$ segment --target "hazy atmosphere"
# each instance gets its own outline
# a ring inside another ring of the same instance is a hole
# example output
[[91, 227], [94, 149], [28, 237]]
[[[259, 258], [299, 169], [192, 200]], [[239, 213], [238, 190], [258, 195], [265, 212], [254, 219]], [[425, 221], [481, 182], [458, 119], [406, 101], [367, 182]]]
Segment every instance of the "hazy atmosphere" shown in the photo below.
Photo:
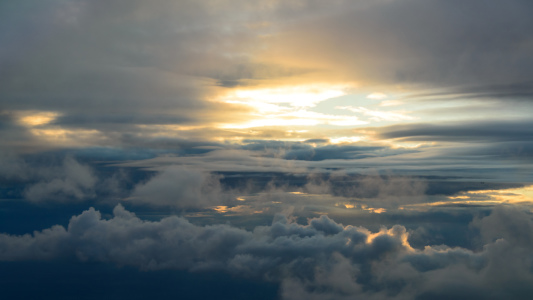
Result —
[[533, 2], [529, 0], [247, 0], [19, 0], [0, 2], [0, 287], [5, 299], [319, 299], [422, 300], [429, 299], [532, 299], [533, 287]]

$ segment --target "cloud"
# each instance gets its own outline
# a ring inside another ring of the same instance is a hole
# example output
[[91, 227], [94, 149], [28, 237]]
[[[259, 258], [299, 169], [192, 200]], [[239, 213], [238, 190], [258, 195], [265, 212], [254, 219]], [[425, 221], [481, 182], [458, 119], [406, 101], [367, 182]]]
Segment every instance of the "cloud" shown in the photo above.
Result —
[[408, 141], [449, 141], [468, 142], [472, 141], [499, 142], [514, 142], [519, 141], [523, 142], [528, 141], [533, 136], [532, 123], [528, 120], [504, 121], [494, 121], [462, 122], [462, 124], [454, 123], [428, 124], [430, 123], [415, 123], [403, 125], [398, 125], [376, 128], [378, 133], [379, 137], [387, 139], [402, 139]]
[[331, 9], [326, 13], [313, 15], [298, 22], [289, 23], [287, 30], [276, 39], [276, 53], [284, 58], [312, 66], [316, 64], [330, 69], [332, 76], [343, 74], [362, 81], [380, 83], [395, 82], [423, 84], [442, 87], [452, 85], [521, 82], [531, 79], [531, 57], [527, 55], [530, 44], [531, 32], [527, 30], [532, 24], [527, 15], [533, 8], [529, 2], [519, 0], [503, 3], [496, 1], [471, 1], [467, 4], [444, 1], [403, 0], [399, 1], [372, 1], [342, 2], [334, 4], [339, 10]]
[[[502, 4], [496, 1], [474, 1], [464, 4], [433, 0], [367, 1], [329, 1], [327, 5], [313, 0], [277, 1], [263, 0], [250, 3], [240, 0], [210, 1], [182, 1], [156, 0], [150, 5], [137, 1], [116, 1], [108, 2], [79, 0], [74, 2], [52, 1], [46, 5], [33, 1], [2, 5], [0, 27], [11, 29], [0, 32], [0, 42], [7, 45], [0, 55], [0, 88], [3, 117], [12, 116], [0, 125], [5, 141], [3, 145], [21, 151], [79, 146], [155, 147], [189, 139], [271, 138], [310, 139], [317, 134], [289, 132], [274, 128], [247, 130], [221, 129], [223, 124], [247, 124], [272, 125], [257, 116], [249, 105], [220, 102], [224, 95], [235, 93], [238, 86], [247, 86], [256, 91], [308, 86], [311, 91], [320, 86], [357, 86], [367, 90], [388, 92], [387, 86], [394, 90], [400, 83], [407, 90], [430, 86], [441, 88], [445, 93], [527, 99], [531, 89], [530, 29], [531, 21], [528, 17], [532, 7], [527, 1], [515, 0]], [[297, 117], [309, 124], [324, 122], [335, 125], [353, 125], [361, 122], [351, 116], [302, 111], [278, 115], [280, 124]], [[18, 125], [15, 116], [31, 112], [56, 116], [49, 122], [25, 127]], [[403, 120], [407, 117], [399, 112], [380, 112], [350, 104], [359, 112], [380, 119]], [[293, 96], [282, 93], [278, 96], [294, 101]], [[310, 105], [306, 97], [297, 101]], [[371, 85], [380, 85], [385, 89], [373, 89]]]
[[32, 202], [49, 201], [65, 201], [71, 199], [78, 201], [94, 197], [94, 189], [97, 179], [94, 175], [92, 170], [89, 166], [80, 164], [71, 157], [66, 157], [63, 162], [62, 168], [55, 174], [41, 181], [26, 188], [24, 192], [25, 198]]
[[165, 169], [144, 183], [139, 184], [133, 189], [131, 197], [126, 201], [137, 204], [145, 204], [151, 206], [163, 206], [181, 208], [203, 208], [223, 203], [222, 187], [220, 183], [221, 176], [193, 169], [176, 166], [172, 166]]
[[[472, 225], [490, 238], [482, 249], [475, 251], [463, 248], [451, 248], [445, 245], [414, 249], [409, 246], [407, 229], [398, 225], [373, 233], [362, 227], [344, 226], [325, 216], [309, 220], [307, 225], [292, 223], [287, 217], [278, 215], [270, 226], [258, 226], [252, 232], [227, 225], [197, 226], [180, 217], [173, 216], [156, 221], [143, 221], [119, 205], [114, 208], [112, 219], [103, 219], [100, 213], [92, 208], [71, 219], [67, 229], [59, 226], [20, 236], [0, 234], [0, 261], [58, 260], [76, 257], [83, 261], [94, 261], [133, 266], [145, 270], [176, 269], [195, 271], [221, 270], [240, 276], [248, 276], [281, 282], [283, 299], [342, 299], [356, 296], [368, 299], [423, 299], [433, 296], [447, 297], [458, 296], [477, 298], [492, 297], [497, 300], [511, 295], [516, 299], [528, 299], [533, 278], [530, 254], [532, 249], [528, 234], [514, 233], [524, 227], [530, 228], [533, 223], [530, 215], [501, 207], [496, 209], [490, 216], [474, 221]], [[501, 230], [494, 227], [495, 222], [507, 229]], [[517, 214], [519, 221], [512, 220]]]

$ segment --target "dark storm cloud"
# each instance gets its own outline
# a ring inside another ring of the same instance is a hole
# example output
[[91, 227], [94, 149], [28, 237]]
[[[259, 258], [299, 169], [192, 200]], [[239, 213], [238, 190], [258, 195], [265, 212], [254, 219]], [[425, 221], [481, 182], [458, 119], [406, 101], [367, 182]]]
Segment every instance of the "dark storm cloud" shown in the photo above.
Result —
[[71, 218], [68, 228], [57, 226], [29, 235], [18, 236], [6, 234], [0, 234], [0, 259], [4, 261], [55, 260], [77, 258], [83, 261], [93, 261], [132, 266], [146, 270], [179, 269], [194, 271], [222, 270], [240, 276], [250, 276], [282, 283], [282, 295], [284, 299], [340, 299], [358, 297], [369, 299], [422, 299], [437, 295], [449, 297], [463, 295], [471, 298], [498, 299], [509, 297], [527, 300], [533, 280], [531, 260], [531, 243], [526, 229], [533, 226], [531, 216], [520, 211], [499, 208], [489, 216], [475, 221], [472, 226], [479, 229], [486, 241], [485, 247], [476, 252], [462, 248], [451, 248], [445, 245], [429, 246], [422, 250], [410, 249], [406, 228], [398, 225], [372, 233], [361, 227], [343, 226], [324, 216], [309, 220], [308, 225], [299, 225], [291, 222], [284, 216], [277, 216], [271, 226], [261, 226], [249, 231], [225, 225], [197, 226], [180, 217], [168, 217], [156, 222], [144, 221], [117, 205], [112, 219], [103, 219], [98, 211], [91, 209]]

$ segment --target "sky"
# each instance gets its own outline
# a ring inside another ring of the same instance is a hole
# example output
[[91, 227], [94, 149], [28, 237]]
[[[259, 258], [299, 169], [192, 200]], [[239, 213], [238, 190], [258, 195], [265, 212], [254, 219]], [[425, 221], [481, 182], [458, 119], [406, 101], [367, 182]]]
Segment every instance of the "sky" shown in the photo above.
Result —
[[526, 0], [282, 0], [21, 0], [0, 2], [0, 291], [8, 299], [207, 299], [398, 299], [530, 299], [533, 294], [533, 20], [533, 2]]

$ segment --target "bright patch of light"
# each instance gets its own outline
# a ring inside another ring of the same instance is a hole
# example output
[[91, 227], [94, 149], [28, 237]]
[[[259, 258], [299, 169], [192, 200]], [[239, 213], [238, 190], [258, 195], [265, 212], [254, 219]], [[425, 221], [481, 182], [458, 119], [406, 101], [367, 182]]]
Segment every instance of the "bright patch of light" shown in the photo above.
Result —
[[339, 144], [354, 143], [358, 142], [362, 140], [362, 137], [357, 136], [354, 136], [350, 137], [344, 137], [334, 138], [330, 139], [330, 143], [335, 144]]
[[220, 213], [224, 213], [228, 211], [228, 206], [214, 206], [216, 207], [212, 207], [212, 209]]
[[379, 105], [384, 107], [391, 106], [397, 106], [402, 105], [405, 103], [399, 100], [385, 100], [387, 101], [382, 101]]
[[279, 126], [314, 126], [319, 124], [319, 120], [305, 119], [294, 119], [272, 118], [267, 118], [263, 119], [255, 120], [240, 124], [225, 124], [220, 126], [220, 128], [227, 129], [241, 129], [258, 127]]
[[520, 203], [533, 202], [533, 185], [520, 188], [507, 189], [499, 190], [483, 190], [471, 191], [467, 192], [465, 196], [469, 196], [469, 198], [474, 199], [479, 199], [479, 197], [483, 197], [503, 203]]
[[285, 103], [295, 107], [313, 107], [318, 103], [325, 100], [345, 95], [344, 87], [337, 87], [314, 85], [309, 86], [297, 86], [261, 89], [239, 90], [235, 91], [229, 98], [228, 101], [245, 101], [253, 103], [275, 103]]
[[45, 142], [50, 145], [57, 146], [75, 146], [77, 147], [84, 146], [88, 143], [91, 143], [96, 141], [105, 139], [98, 130], [89, 130], [77, 129], [73, 130], [58, 128], [42, 128], [36, 127], [30, 129], [30, 133], [35, 137], [40, 140]]
[[290, 108], [274, 104], [256, 101], [252, 101], [232, 100], [225, 100], [226, 103], [243, 105], [252, 107], [256, 110], [261, 113], [277, 113], [290, 110]]
[[397, 112], [383, 111], [371, 110], [363, 107], [341, 106], [337, 106], [336, 109], [343, 109], [358, 113], [362, 113], [362, 114], [370, 117], [374, 121], [393, 121], [408, 120], [412, 120], [413, 117], [405, 115], [405, 112]]
[[325, 114], [303, 110], [297, 110], [288, 112], [275, 114], [275, 113], [263, 115], [259, 114], [256, 119], [247, 122], [235, 124], [222, 124], [219, 128], [240, 129], [258, 127], [281, 126], [314, 126], [323, 124], [339, 126], [352, 126], [366, 124], [369, 122], [359, 120], [356, 116], [334, 115]]
[[22, 112], [24, 113], [20, 113], [19, 121], [22, 125], [30, 127], [44, 125], [49, 123], [55, 120], [60, 114], [53, 112]]
[[479, 190], [463, 192], [456, 196], [451, 196], [446, 198], [454, 201], [441, 201], [429, 203], [424, 203], [404, 205], [402, 209], [421, 209], [429, 207], [434, 207], [454, 205], [484, 205], [488, 206], [504, 204], [526, 204], [531, 205], [533, 202], [533, 185], [524, 187], [498, 190]]
[[366, 98], [371, 99], [379, 100], [386, 99], [388, 96], [386, 94], [382, 93], [373, 93], [366, 96], [368, 97]]

